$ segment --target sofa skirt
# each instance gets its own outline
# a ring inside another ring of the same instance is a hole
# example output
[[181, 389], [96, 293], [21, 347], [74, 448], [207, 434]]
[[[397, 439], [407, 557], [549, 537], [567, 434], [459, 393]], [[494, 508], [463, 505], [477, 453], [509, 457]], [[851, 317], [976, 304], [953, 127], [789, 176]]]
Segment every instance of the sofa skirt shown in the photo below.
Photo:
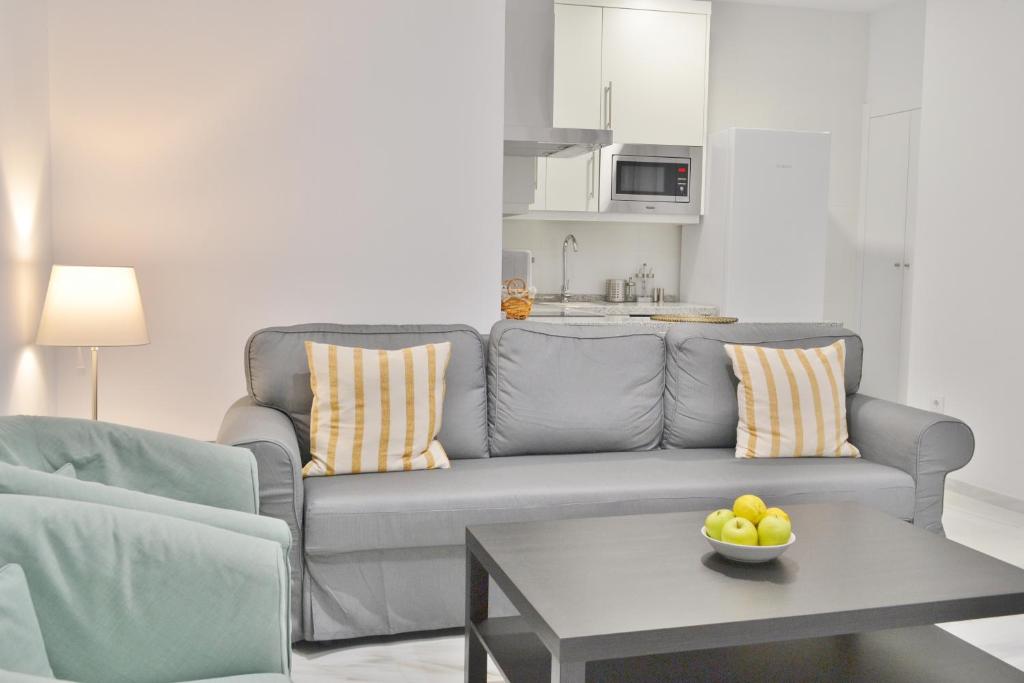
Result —
[[[303, 596], [303, 635], [306, 640], [320, 641], [463, 627], [465, 618], [465, 547], [453, 546], [376, 550], [307, 557]], [[490, 592], [490, 616], [511, 616], [517, 613], [492, 580]]]

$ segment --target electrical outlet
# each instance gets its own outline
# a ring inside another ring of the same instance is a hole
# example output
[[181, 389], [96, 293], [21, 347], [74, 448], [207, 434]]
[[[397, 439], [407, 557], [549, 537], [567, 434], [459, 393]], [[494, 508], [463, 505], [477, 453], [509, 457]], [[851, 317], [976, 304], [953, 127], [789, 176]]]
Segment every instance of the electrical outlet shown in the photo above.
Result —
[[935, 412], [941, 413], [945, 413], [945, 396], [935, 396], [930, 401], [930, 409]]

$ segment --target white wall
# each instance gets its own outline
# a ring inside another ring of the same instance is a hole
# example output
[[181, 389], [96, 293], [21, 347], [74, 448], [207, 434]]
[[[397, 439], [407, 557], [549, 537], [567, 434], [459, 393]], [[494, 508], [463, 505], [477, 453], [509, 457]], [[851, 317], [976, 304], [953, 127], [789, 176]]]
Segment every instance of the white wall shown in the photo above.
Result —
[[[211, 439], [229, 402], [243, 393], [242, 352], [248, 333], [263, 326], [318, 321], [358, 323], [464, 322], [486, 329], [498, 316], [503, 101], [504, 7], [499, 0], [340, 2], [332, 0], [221, 0], [217, 2], [145, 0], [53, 0], [50, 13], [50, 39], [55, 261], [136, 266], [153, 342], [150, 346], [102, 351], [100, 418]], [[60, 413], [86, 414], [88, 378], [71, 351], [60, 354]]]
[[49, 350], [32, 346], [48, 278], [51, 260], [46, 25], [46, 4], [39, 0], [0, 0], [0, 415], [11, 413], [49, 413], [54, 407], [54, 385]]
[[867, 101], [870, 115], [875, 116], [913, 109], [920, 107], [923, 72], [926, 0], [900, 0], [869, 15], [869, 30]]
[[[825, 311], [828, 318], [853, 324], [859, 308], [859, 278], [858, 233], [862, 115], [867, 76], [868, 19], [866, 14], [727, 2], [715, 3], [711, 26], [709, 114], [710, 133], [730, 127], [744, 127], [826, 131], [832, 132]], [[699, 233], [695, 228], [685, 228], [682, 248]]]
[[[1024, 251], [1024, 205], [1020, 200], [1022, 175], [1018, 151], [1024, 148], [1024, 93], [1020, 80], [1024, 67], [1024, 3], [995, 0], [929, 0], [926, 23], [918, 214], [909, 382], [910, 403], [927, 407], [932, 397], [944, 396], [946, 412], [964, 419], [975, 431], [978, 447], [973, 461], [957, 477], [978, 486], [1020, 498], [1024, 497], [1024, 458], [1020, 453], [1021, 387], [1024, 383], [1024, 366], [1016, 361], [1015, 347], [1024, 336], [1021, 297], [1024, 286], [1020, 260]], [[955, 150], [955, 168], [950, 168], [950, 152]]]
[[508, 249], [530, 249], [534, 256], [534, 285], [540, 293], [556, 293], [561, 291], [562, 245], [567, 234], [573, 233], [578, 241], [580, 251], [569, 255], [570, 292], [577, 294], [604, 294], [608, 278], [628, 278], [645, 262], [655, 270], [654, 287], [664, 287], [668, 296], [678, 295], [679, 279], [680, 229], [679, 225], [523, 220], [504, 220], [504, 247]]

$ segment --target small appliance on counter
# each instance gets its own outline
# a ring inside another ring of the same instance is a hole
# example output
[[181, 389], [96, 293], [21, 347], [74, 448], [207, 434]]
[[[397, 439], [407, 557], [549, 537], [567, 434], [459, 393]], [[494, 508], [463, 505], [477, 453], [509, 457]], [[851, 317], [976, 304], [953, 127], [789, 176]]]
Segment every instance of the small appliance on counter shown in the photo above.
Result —
[[532, 272], [533, 258], [531, 250], [522, 250], [504, 249], [502, 252], [502, 282], [514, 279], [522, 280], [527, 289], [533, 288]]
[[635, 298], [638, 303], [653, 303], [653, 297], [649, 290], [649, 282], [653, 282], [654, 274], [654, 269], [644, 262], [634, 276], [639, 282], [639, 291]]

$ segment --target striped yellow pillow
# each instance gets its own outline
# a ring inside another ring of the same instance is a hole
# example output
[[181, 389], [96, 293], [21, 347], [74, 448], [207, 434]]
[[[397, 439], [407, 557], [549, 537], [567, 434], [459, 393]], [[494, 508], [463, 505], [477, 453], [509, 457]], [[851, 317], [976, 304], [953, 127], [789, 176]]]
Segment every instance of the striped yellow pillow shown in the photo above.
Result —
[[840, 340], [826, 347], [807, 349], [785, 349], [725, 344], [725, 349], [731, 360], [739, 383], [737, 392], [739, 404], [736, 456], [745, 458], [806, 456], [859, 457], [861, 453], [848, 440], [845, 381], [845, 340]]
[[305, 341], [313, 400], [311, 414], [310, 450], [312, 458], [303, 468], [303, 476], [316, 476], [444, 468], [450, 467], [447, 456], [436, 436], [440, 429], [445, 389], [445, 376], [452, 346], [447, 342], [394, 350], [375, 350], [336, 346]]

